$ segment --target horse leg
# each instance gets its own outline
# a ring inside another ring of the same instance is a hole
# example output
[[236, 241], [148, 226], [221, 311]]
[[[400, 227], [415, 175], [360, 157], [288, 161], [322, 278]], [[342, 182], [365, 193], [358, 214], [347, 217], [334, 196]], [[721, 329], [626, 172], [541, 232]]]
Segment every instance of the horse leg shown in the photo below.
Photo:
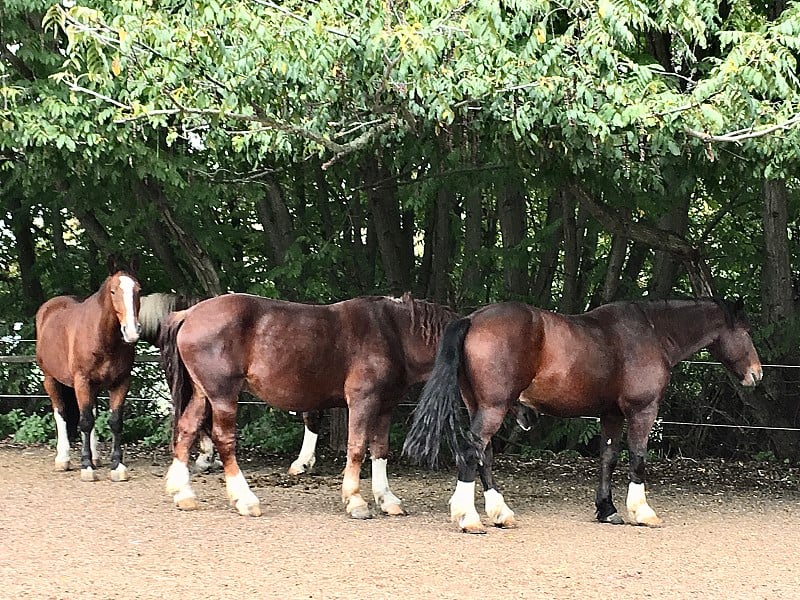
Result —
[[[97, 430], [93, 426], [90, 436], [90, 450], [95, 467], [99, 467], [102, 466], [102, 461], [99, 449]], [[93, 412], [95, 419], [95, 423], [97, 416], [97, 408], [96, 403], [93, 408]]]
[[491, 442], [487, 444], [484, 453], [484, 460], [479, 463], [478, 471], [484, 490], [485, 512], [495, 526], [502, 528], [512, 528], [516, 526], [514, 512], [507, 506], [502, 495], [497, 488], [494, 480], [492, 471], [493, 461], [493, 450]]
[[199, 433], [199, 440], [197, 444], [199, 452], [195, 464], [195, 472], [202, 473], [207, 473], [214, 467], [221, 467], [223, 463], [214, 457], [215, 451], [214, 445], [211, 436], [211, 421], [210, 406], [206, 403], [206, 411], [203, 423]]
[[371, 465], [372, 476], [371, 481], [373, 494], [377, 506], [379, 506], [382, 512], [391, 516], [400, 516], [406, 514], [401, 501], [390, 489], [387, 472], [389, 445], [389, 432], [392, 414], [390, 409], [378, 415], [373, 425], [373, 434], [370, 444]]
[[112, 448], [109, 466], [110, 471], [108, 475], [109, 479], [115, 482], [128, 481], [129, 475], [127, 468], [122, 461], [123, 454], [122, 447], [123, 418], [125, 398], [130, 385], [130, 378], [127, 378], [114, 388], [109, 390], [109, 409], [110, 413], [109, 420], [109, 424], [112, 435]]
[[91, 450], [91, 436], [95, 423], [95, 410], [96, 394], [88, 381], [75, 378], [75, 392], [79, 413], [79, 430], [81, 434], [81, 473], [80, 477], [82, 481], [91, 482], [98, 480]]
[[242, 516], [261, 516], [260, 501], [248, 486], [247, 482], [238, 465], [235, 454], [236, 448], [236, 420], [238, 393], [231, 397], [219, 396], [209, 400], [211, 404], [212, 416], [212, 438], [220, 457], [225, 477], [227, 494], [231, 503]]
[[173, 461], [166, 475], [165, 482], [166, 492], [173, 495], [173, 501], [176, 507], [181, 510], [194, 510], [198, 508], [197, 500], [190, 483], [191, 475], [188, 467], [190, 451], [205, 417], [206, 411], [206, 398], [204, 393], [195, 387], [192, 397], [179, 418], [175, 427], [173, 443]]
[[343, 475], [342, 494], [342, 499], [346, 511], [349, 516], [356, 519], [368, 519], [373, 517], [372, 513], [367, 503], [360, 494], [360, 470], [366, 453], [367, 439], [367, 431], [371, 422], [373, 421], [372, 412], [368, 407], [377, 406], [377, 399], [369, 396], [364, 396], [355, 402], [349, 399], [347, 459]]
[[[475, 478], [479, 470], [479, 457], [483, 454], [485, 459], [487, 446], [502, 423], [508, 404], [504, 402], [494, 403], [471, 412], [470, 438], [463, 447], [464, 460], [458, 461], [458, 479], [456, 488], [449, 502], [450, 506], [451, 520], [458, 523], [463, 532], [477, 534], [486, 533], [475, 507]], [[485, 464], [480, 466], [485, 490], [488, 494], [488, 509], [493, 512], [489, 515], [494, 519], [496, 515], [499, 519], [507, 507], [501, 495], [494, 486], [490, 463], [487, 469]], [[465, 401], [468, 408], [477, 406], [470, 394], [465, 394]], [[511, 523], [513, 523], [513, 513], [508, 509], [511, 514]], [[491, 462], [491, 450], [488, 458]]]
[[195, 472], [200, 473], [206, 473], [215, 467], [221, 467], [221, 461], [214, 459], [215, 450], [214, 445], [209, 433], [204, 428], [199, 434], [199, 440], [197, 444], [199, 452], [195, 464]]
[[70, 444], [68, 434], [64, 404], [64, 400], [61, 393], [62, 385], [51, 376], [44, 375], [44, 389], [50, 397], [53, 410], [57, 436], [56, 447], [57, 453], [55, 459], [55, 469], [58, 471], [65, 471], [70, 470], [71, 466], [70, 459]]
[[601, 456], [600, 478], [596, 494], [595, 504], [597, 520], [603, 523], [624, 524], [624, 520], [618, 513], [612, 499], [611, 485], [613, 472], [617, 464], [624, 421], [622, 415], [614, 414], [607, 414], [600, 418], [601, 435], [604, 444]]
[[322, 411], [303, 412], [304, 430], [304, 437], [298, 457], [291, 465], [288, 471], [289, 475], [298, 475], [307, 472], [311, 472], [316, 462], [315, 451], [321, 424], [322, 416]]
[[630, 480], [626, 504], [630, 521], [634, 524], [653, 526], [659, 526], [663, 523], [647, 502], [645, 491], [645, 479], [647, 444], [650, 431], [657, 415], [658, 403], [654, 401], [640, 412], [628, 415], [628, 435]]

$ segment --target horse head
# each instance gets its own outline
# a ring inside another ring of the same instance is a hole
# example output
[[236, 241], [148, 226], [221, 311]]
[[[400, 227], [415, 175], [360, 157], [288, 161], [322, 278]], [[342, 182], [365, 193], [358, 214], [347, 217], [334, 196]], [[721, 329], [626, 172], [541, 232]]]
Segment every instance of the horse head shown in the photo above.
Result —
[[109, 277], [106, 288], [107, 288], [116, 317], [120, 325], [122, 337], [125, 343], [134, 344], [138, 341], [142, 331], [142, 327], [139, 321], [140, 299], [141, 287], [135, 275], [136, 266], [138, 261], [133, 260], [127, 265], [120, 264], [115, 257], [109, 257], [108, 265]]
[[725, 315], [725, 322], [716, 339], [708, 348], [709, 352], [727, 368], [738, 377], [743, 386], [754, 387], [763, 377], [762, 366], [750, 335], [750, 324], [744, 309], [743, 301], [739, 299], [734, 303], [723, 301], [717, 302]]

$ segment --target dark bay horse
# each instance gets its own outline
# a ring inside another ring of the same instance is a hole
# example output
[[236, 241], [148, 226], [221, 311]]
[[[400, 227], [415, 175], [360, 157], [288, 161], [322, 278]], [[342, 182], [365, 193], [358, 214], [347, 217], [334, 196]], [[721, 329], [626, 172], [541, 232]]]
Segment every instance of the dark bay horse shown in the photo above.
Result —
[[197, 508], [188, 468], [189, 451], [208, 413], [212, 420], [211, 435], [223, 465], [228, 495], [240, 515], [261, 515], [260, 504], [241, 473], [235, 455], [236, 417], [239, 392], [245, 389], [276, 408], [303, 412], [343, 406], [349, 407], [347, 464], [343, 476], [342, 498], [347, 514], [355, 518], [369, 518], [372, 512], [360, 493], [360, 470], [368, 445], [372, 461], [372, 492], [381, 511], [391, 515], [404, 514], [401, 500], [391, 492], [387, 476], [388, 436], [392, 410], [411, 385], [426, 380], [432, 367], [441, 330], [458, 315], [443, 307], [413, 298], [362, 297], [329, 305], [310, 305], [281, 301], [243, 294], [230, 294], [206, 300], [182, 312], [174, 313], [163, 324], [161, 348], [174, 402], [173, 462], [166, 476], [166, 487], [180, 510]]
[[[458, 465], [458, 481], [450, 503], [451, 518], [467, 533], [485, 532], [474, 504], [475, 475], [479, 473], [484, 489], [486, 512], [492, 523], [501, 527], [514, 526], [514, 515], [496, 488], [492, 474], [492, 437], [498, 430], [505, 415], [517, 400], [540, 412], [559, 417], [599, 416], [604, 447], [595, 504], [599, 522], [624, 523], [611, 499], [611, 476], [617, 461], [624, 423], [627, 419], [630, 480], [626, 505], [631, 523], [655, 526], [661, 522], [645, 498], [645, 461], [648, 437], [674, 366], [704, 347], [746, 386], [754, 386], [762, 377], [762, 368], [749, 334], [749, 326], [742, 304], [713, 299], [619, 302], [605, 305], [578, 316], [564, 316], [517, 303], [492, 304], [446, 326], [432, 373], [423, 389], [403, 451], [416, 460], [435, 466], [442, 438], [450, 445]], [[457, 418], [462, 399], [470, 416], [471, 425], [467, 431]]]
[[[112, 448], [109, 478], [116, 482], [129, 479], [127, 468], [123, 465], [121, 441], [125, 397], [129, 388], [134, 357], [134, 346], [139, 339], [141, 327], [138, 320], [140, 301], [140, 285], [135, 276], [135, 265], [119, 265], [112, 257], [108, 263], [109, 274], [97, 292], [82, 301], [72, 296], [61, 296], [50, 299], [39, 308], [36, 315], [36, 359], [44, 374], [44, 387], [51, 399], [57, 430], [57, 453], [54, 466], [59, 470], [71, 469], [69, 432], [79, 426], [82, 439], [81, 464], [81, 480], [95, 482], [99, 456], [94, 428], [97, 394], [108, 389], [110, 416], [109, 423], [112, 433]], [[70, 405], [77, 402], [77, 415]]]

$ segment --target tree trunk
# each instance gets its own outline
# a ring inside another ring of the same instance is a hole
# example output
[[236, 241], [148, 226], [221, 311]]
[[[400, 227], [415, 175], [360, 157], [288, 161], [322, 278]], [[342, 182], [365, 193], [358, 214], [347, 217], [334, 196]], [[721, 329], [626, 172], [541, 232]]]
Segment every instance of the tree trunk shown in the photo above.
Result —
[[160, 214], [162, 222], [170, 234], [174, 237], [185, 254], [190, 267], [203, 292], [211, 296], [216, 296], [222, 294], [222, 288], [218, 275], [208, 254], [197, 242], [177, 221], [160, 186], [150, 181], [137, 180], [135, 184], [137, 194], [144, 198], [149, 198]]
[[563, 222], [561, 198], [561, 191], [551, 194], [548, 200], [545, 227], [549, 232], [543, 243], [543, 246], [539, 254], [539, 263], [535, 273], [531, 289], [531, 300], [535, 306], [546, 308], [553, 308], [552, 289], [552, 284], [556, 274], [563, 235]]
[[[788, 196], [785, 180], [765, 180], [762, 186], [762, 213], [764, 236], [764, 262], [762, 266], [762, 322], [771, 326], [771, 332], [761, 347], [762, 359], [782, 363], [797, 364], [799, 356], [791, 332], [796, 330], [797, 316], [794, 309], [791, 270], [791, 256], [787, 231], [788, 219], [787, 212]], [[753, 408], [761, 426], [798, 427], [796, 382], [787, 380], [785, 371], [781, 369], [765, 369], [763, 382], [753, 394], [742, 394], [741, 398]], [[769, 435], [777, 456], [797, 461], [800, 456], [800, 451], [795, 434], [791, 432], [771, 431]]]
[[435, 202], [434, 213], [432, 271], [432, 284], [430, 288], [430, 295], [436, 303], [448, 304], [450, 293], [450, 276], [454, 243], [452, 237], [451, 216], [456, 206], [456, 196], [448, 187], [442, 186], [438, 191]]
[[526, 300], [529, 292], [529, 282], [528, 267], [530, 258], [528, 250], [524, 245], [527, 232], [527, 224], [526, 197], [518, 180], [499, 186], [497, 197], [497, 210], [502, 238], [503, 250], [503, 266], [504, 282], [508, 299]]
[[32, 216], [29, 208], [23, 204], [20, 196], [12, 191], [8, 191], [7, 207], [11, 215], [11, 228], [16, 241], [16, 247], [26, 311], [32, 316], [45, 299], [43, 289], [35, 271], [35, 244], [33, 236], [33, 226]]
[[464, 208], [465, 214], [462, 289], [460, 293], [461, 302], [467, 306], [474, 306], [480, 304], [482, 299], [485, 295], [485, 287], [482, 274], [480, 254], [483, 243], [483, 224], [484, 220], [482, 198], [482, 194], [480, 189], [473, 187], [468, 189], [464, 197]]
[[[675, 259], [674, 255], [664, 250], [660, 250], [655, 253], [652, 277], [648, 287], [648, 295], [653, 298], [667, 298], [671, 293], [679, 274], [681, 262]], [[683, 237], [687, 234], [689, 222], [689, 211], [690, 203], [688, 194], [682, 194], [680, 198], [669, 212], [658, 221], [658, 225], [661, 229], [671, 231]]]
[[292, 221], [280, 186], [270, 178], [266, 182], [266, 190], [264, 194], [256, 203], [256, 210], [261, 224], [263, 228], [271, 265], [279, 266], [284, 264], [286, 252], [290, 246], [293, 238]]
[[348, 409], [344, 407], [331, 409], [330, 414], [330, 438], [329, 445], [332, 450], [338, 453], [347, 452], [348, 430]]
[[413, 279], [412, 268], [414, 263], [413, 244], [413, 220], [409, 222], [409, 216], [401, 214], [399, 198], [396, 181], [385, 167], [373, 156], [368, 156], [363, 165], [362, 173], [364, 179], [369, 209], [376, 236], [382, 264], [390, 293], [398, 296], [412, 288]]
[[579, 229], [576, 214], [576, 198], [566, 190], [560, 192], [562, 215], [563, 245], [564, 258], [563, 273], [563, 286], [558, 308], [561, 313], [572, 314], [578, 311], [579, 290], [578, 279], [580, 259], [580, 251], [582, 240], [582, 233]]
[[611, 302], [616, 299], [619, 288], [628, 247], [628, 239], [621, 235], [613, 235], [611, 246], [601, 297], [601, 303], [603, 304]]

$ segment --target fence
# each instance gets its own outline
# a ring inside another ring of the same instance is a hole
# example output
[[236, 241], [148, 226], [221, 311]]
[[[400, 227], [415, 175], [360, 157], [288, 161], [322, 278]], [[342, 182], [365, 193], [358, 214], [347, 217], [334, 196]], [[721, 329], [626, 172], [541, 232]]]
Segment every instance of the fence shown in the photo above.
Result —
[[[695, 422], [664, 419], [657, 419], [658, 426], [729, 429], [761, 431], [800, 432], [800, 428], [794, 427], [724, 423]], [[0, 355], [0, 364], [16, 364], [35, 363], [35, 357], [31, 355]], [[0, 389], [0, 408], [3, 400], [12, 399], [48, 399], [46, 394], [12, 394]], [[160, 361], [159, 356], [154, 354], [136, 354], [135, 363], [155, 363]], [[784, 369], [791, 370], [800, 369], [800, 365], [772, 364], [762, 364], [763, 369]], [[688, 360], [681, 363], [685, 365], [700, 365], [720, 367], [722, 363], [700, 360]], [[153, 398], [134, 397], [128, 396], [126, 401], [133, 402], [152, 402]], [[12, 339], [14, 340], [0, 340], [10, 342], [16, 345], [22, 343], [32, 343], [36, 340]], [[264, 402], [243, 400], [238, 404], [267, 406]], [[409, 408], [415, 405], [412, 403], [404, 402], [399, 405]], [[580, 419], [597, 421], [598, 417], [579, 417]]]

